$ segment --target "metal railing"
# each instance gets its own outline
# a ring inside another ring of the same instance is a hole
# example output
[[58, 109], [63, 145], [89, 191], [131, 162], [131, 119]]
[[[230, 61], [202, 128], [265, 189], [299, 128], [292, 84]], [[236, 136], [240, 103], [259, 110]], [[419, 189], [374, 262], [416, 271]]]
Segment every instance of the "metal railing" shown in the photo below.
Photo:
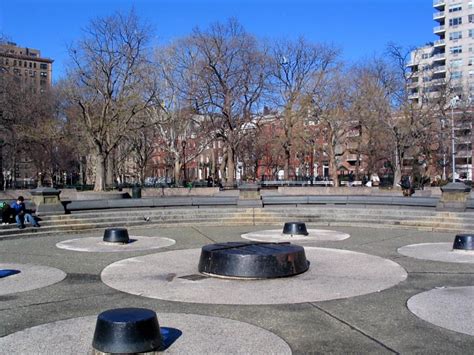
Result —
[[441, 32], [445, 31], [445, 27], [444, 25], [442, 26], [437, 26], [433, 28], [433, 31], [434, 33]]
[[446, 58], [446, 54], [444, 53], [437, 53], [439, 54], [432, 55], [432, 59], [434, 60], [438, 60], [438, 59], [442, 60]]
[[446, 66], [442, 65], [443, 66], [439, 66], [433, 67], [433, 71], [436, 72], [442, 72], [446, 71]]

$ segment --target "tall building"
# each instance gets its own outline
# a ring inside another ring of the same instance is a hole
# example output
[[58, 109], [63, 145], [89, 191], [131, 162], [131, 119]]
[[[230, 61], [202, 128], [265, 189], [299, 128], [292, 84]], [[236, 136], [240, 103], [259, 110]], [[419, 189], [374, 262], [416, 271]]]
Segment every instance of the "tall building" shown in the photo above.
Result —
[[39, 50], [25, 47], [19, 47], [14, 43], [8, 42], [0, 44], [0, 67], [12, 74], [20, 78], [24, 84], [32, 88], [33, 92], [39, 93], [47, 88], [51, 87], [52, 81], [52, 66], [53, 60], [48, 58], [42, 58]]
[[474, 96], [474, 0], [433, 0], [434, 11], [433, 16], [435, 23], [433, 33], [437, 36], [436, 40], [412, 52], [409, 66], [411, 70], [410, 99], [419, 102], [441, 95], [445, 93], [465, 99]]
[[[433, 33], [437, 38], [432, 42], [411, 52], [411, 56], [409, 64], [409, 99], [420, 104], [441, 98], [445, 106], [454, 105], [453, 101], [460, 100], [464, 103], [464, 111], [467, 103], [474, 103], [474, 0], [433, 0], [433, 19], [435, 23]], [[443, 117], [447, 129], [454, 123], [455, 160], [456, 176], [472, 180], [472, 122], [466, 119], [460, 120], [461, 116], [466, 114], [458, 106], [454, 106], [449, 117]], [[445, 148], [443, 156], [445, 162], [450, 142], [444, 142]], [[451, 135], [447, 132], [442, 132], [446, 139]]]

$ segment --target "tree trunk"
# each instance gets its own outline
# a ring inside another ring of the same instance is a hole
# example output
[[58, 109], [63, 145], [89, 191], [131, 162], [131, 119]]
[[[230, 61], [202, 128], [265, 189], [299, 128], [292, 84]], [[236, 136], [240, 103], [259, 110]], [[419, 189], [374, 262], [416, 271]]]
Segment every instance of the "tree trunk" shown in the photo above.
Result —
[[146, 168], [145, 166], [141, 166], [139, 170], [139, 174], [140, 184], [143, 186], [145, 183], [145, 172]]
[[218, 174], [217, 178], [221, 181], [221, 184], [223, 180], [225, 184], [226, 182], [227, 184], [226, 166], [227, 168], [228, 160], [228, 153], [227, 148], [224, 148], [223, 154], [222, 157], [222, 162], [219, 164], [218, 169]]
[[291, 152], [289, 149], [285, 149], [284, 151], [285, 155], [284, 174], [284, 180], [288, 181], [290, 177], [290, 173], [291, 157]]
[[95, 159], [95, 176], [94, 191], [103, 191], [105, 190], [106, 168], [106, 158], [104, 154], [102, 153], [97, 153]]
[[174, 163], [174, 181], [175, 185], [179, 184], [181, 172], [181, 167], [182, 165], [178, 158], [176, 159]]
[[106, 186], [112, 187], [114, 184], [114, 173], [115, 167], [114, 160], [114, 156], [113, 152], [107, 156], [106, 163]]
[[226, 185], [229, 187], [233, 187], [235, 182], [235, 158], [234, 151], [231, 146], [228, 148], [227, 161], [227, 174]]
[[401, 180], [402, 172], [402, 168], [401, 170], [402, 163], [399, 152], [398, 146], [396, 146], [394, 154], [395, 162], [394, 167], [395, 165], [394, 173], [393, 188], [395, 188], [399, 185], [397, 185]]
[[332, 186], [336, 187], [339, 187], [339, 181], [337, 171], [337, 163], [335, 153], [335, 148], [332, 144], [328, 144], [329, 150], [328, 154], [329, 160], [329, 175], [332, 180], [334, 185]]
[[78, 180], [79, 185], [83, 185], [85, 184], [84, 173], [84, 160], [82, 156], [80, 156], [79, 159], [79, 182]]

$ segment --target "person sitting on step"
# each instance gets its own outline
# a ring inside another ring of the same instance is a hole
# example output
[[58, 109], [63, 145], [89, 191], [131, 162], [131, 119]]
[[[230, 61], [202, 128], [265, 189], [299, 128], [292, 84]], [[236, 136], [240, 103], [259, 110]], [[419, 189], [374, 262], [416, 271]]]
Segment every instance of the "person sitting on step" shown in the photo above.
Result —
[[13, 202], [10, 206], [13, 212], [18, 228], [21, 229], [25, 228], [25, 223], [31, 223], [34, 227], [38, 227], [40, 226], [36, 221], [32, 215], [26, 212], [26, 209], [23, 196], [19, 196], [16, 202]]

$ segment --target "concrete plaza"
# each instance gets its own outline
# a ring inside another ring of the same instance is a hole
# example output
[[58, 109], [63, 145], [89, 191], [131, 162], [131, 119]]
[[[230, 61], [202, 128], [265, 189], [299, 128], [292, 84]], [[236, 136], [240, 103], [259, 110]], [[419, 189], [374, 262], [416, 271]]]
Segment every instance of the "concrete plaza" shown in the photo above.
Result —
[[[219, 342], [226, 343], [236, 342], [236, 353], [239, 348], [239, 334], [245, 334], [236, 324], [251, 325], [272, 334], [288, 345], [292, 353], [471, 353], [474, 346], [474, 338], [468, 329], [460, 332], [447, 329], [441, 325], [436, 325], [419, 318], [408, 309], [407, 302], [412, 296], [438, 288], [473, 286], [474, 264], [433, 261], [413, 258], [399, 254], [396, 249], [410, 244], [452, 242], [455, 233], [442, 233], [403, 229], [356, 228], [331, 226], [321, 228], [350, 234], [350, 238], [342, 240], [297, 242], [308, 249], [329, 248], [336, 251], [345, 250], [396, 263], [407, 273], [406, 278], [390, 287], [372, 291], [371, 280], [362, 275], [363, 263], [351, 266], [351, 274], [347, 279], [348, 288], [354, 279], [367, 287], [369, 293], [348, 297], [335, 297], [322, 301], [294, 302], [289, 295], [288, 302], [256, 304], [252, 302], [227, 302], [214, 299], [210, 302], [186, 302], [142, 296], [107, 286], [101, 279], [101, 272], [109, 265], [122, 260], [160, 253], [179, 252], [198, 248], [211, 243], [242, 240], [241, 235], [248, 232], [280, 228], [281, 226], [160, 227], [147, 225], [143, 227], [129, 227], [130, 235], [170, 238], [177, 243], [158, 249], [111, 252], [81, 252], [56, 248], [57, 243], [76, 238], [102, 237], [102, 231], [73, 234], [55, 234], [0, 241], [0, 263], [40, 265], [61, 270], [68, 275], [63, 280], [47, 286], [23, 292], [10, 293], [0, 289], [0, 345], [13, 333], [48, 323], [88, 316], [94, 317], [104, 310], [125, 307], [141, 307], [153, 309], [164, 318], [197, 315], [212, 317], [217, 337], [220, 329], [236, 336], [215, 341], [216, 347], [208, 346], [207, 352], [221, 352]], [[258, 353], [278, 352], [274, 338], [258, 335], [262, 337]], [[66, 334], [50, 334], [48, 341], [60, 353], [67, 353], [60, 341]], [[474, 322], [472, 303], [458, 305], [466, 312], [459, 322]], [[38, 353], [38, 348], [21, 348], [23, 353]], [[329, 279], [313, 287], [332, 287]], [[180, 351], [194, 353], [200, 348], [186, 347]], [[0, 353], [7, 354], [12, 349], [0, 346]], [[265, 283], [265, 281], [239, 281], [250, 283]], [[317, 259], [309, 268], [318, 268]], [[171, 353], [181, 340], [168, 349]], [[347, 262], [351, 262], [351, 254], [347, 254]], [[283, 278], [278, 287], [286, 285]], [[344, 286], [344, 279], [337, 281]], [[202, 323], [203, 332], [207, 324]], [[199, 332], [199, 327], [191, 331]], [[327, 277], [332, 278], [329, 270]]]

